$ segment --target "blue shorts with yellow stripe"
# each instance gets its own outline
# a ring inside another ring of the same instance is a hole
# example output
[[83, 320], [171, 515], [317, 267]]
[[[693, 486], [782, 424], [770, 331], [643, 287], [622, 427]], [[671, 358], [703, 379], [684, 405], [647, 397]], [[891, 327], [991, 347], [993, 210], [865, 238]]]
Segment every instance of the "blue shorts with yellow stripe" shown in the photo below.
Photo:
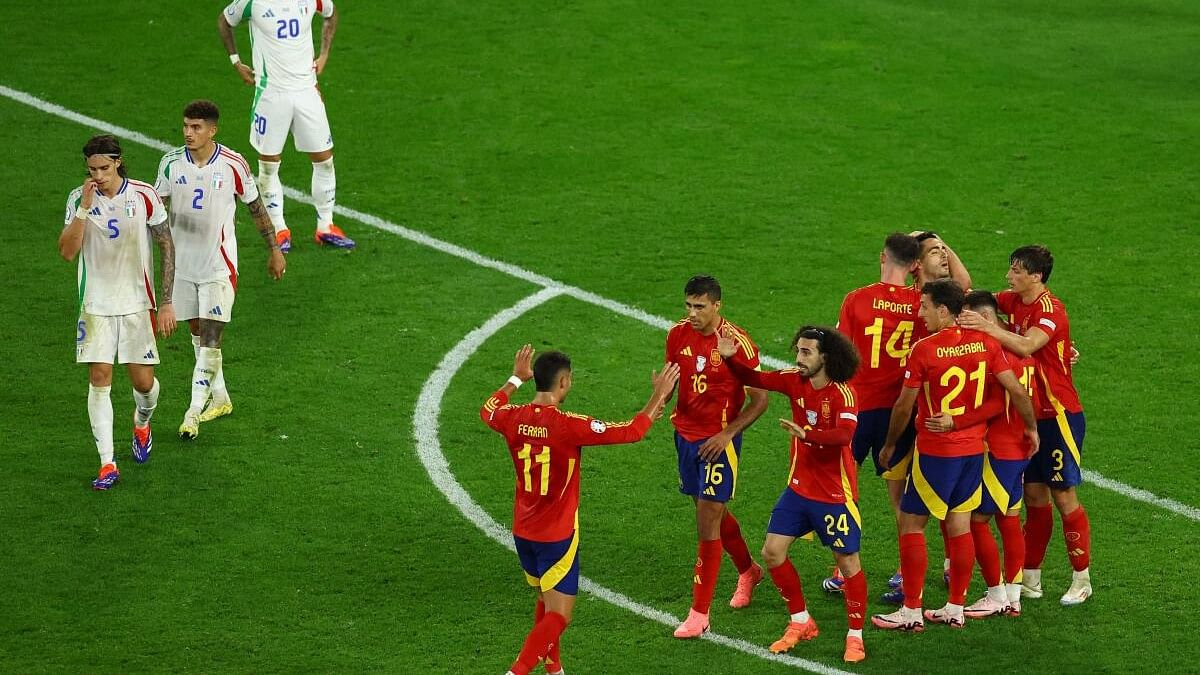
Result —
[[876, 474], [891, 480], [903, 480], [906, 476], [916, 435], [916, 426], [911, 420], [898, 439], [895, 451], [888, 466], [883, 466], [878, 456], [886, 440], [892, 409], [884, 408], [858, 412], [858, 421], [852, 441], [852, 450], [856, 462], [861, 466], [869, 454], [872, 458]]
[[910, 474], [901, 498], [900, 507], [903, 512], [918, 515], [929, 515], [944, 521], [950, 512], [972, 512], [980, 506], [982, 497], [983, 463], [984, 454], [979, 454], [957, 457], [943, 457], [922, 455], [918, 447], [914, 452]]
[[579, 573], [578, 542], [579, 536], [577, 528], [571, 537], [555, 542], [541, 542], [533, 541], [514, 535], [515, 548], [528, 583], [541, 591], [554, 590], [567, 595], [576, 595], [578, 591]]
[[825, 546], [838, 553], [851, 554], [860, 551], [861, 531], [861, 517], [856, 504], [852, 501], [841, 503], [828, 503], [805, 498], [789, 488], [785, 488], [773, 509], [768, 526], [768, 533], [792, 537], [803, 537], [815, 532]]
[[994, 458], [990, 455], [985, 455], [983, 467], [983, 486], [982, 501], [978, 511], [985, 514], [1004, 514], [1011, 510], [1021, 508], [1023, 499], [1023, 474], [1029, 463], [1028, 459], [1007, 460]]
[[742, 435], [737, 433], [726, 447], [723, 454], [711, 462], [700, 459], [699, 448], [707, 439], [688, 441], [676, 431], [675, 438], [678, 460], [679, 488], [681, 493], [703, 500], [723, 503], [732, 499], [735, 492]]
[[1068, 488], [1082, 484], [1081, 457], [1086, 426], [1084, 412], [1071, 413], [1063, 411], [1055, 418], [1038, 420], [1039, 449], [1032, 459], [1025, 473], [1025, 483], [1044, 483], [1055, 488]]

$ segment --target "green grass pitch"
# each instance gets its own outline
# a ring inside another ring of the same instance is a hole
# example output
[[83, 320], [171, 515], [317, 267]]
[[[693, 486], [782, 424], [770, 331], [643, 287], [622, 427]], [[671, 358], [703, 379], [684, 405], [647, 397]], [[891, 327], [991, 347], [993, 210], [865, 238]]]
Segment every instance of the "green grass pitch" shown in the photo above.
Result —
[[[938, 230], [966, 261], [978, 288], [1001, 288], [1009, 250], [1041, 241], [1057, 256], [1051, 287], [1066, 302], [1082, 358], [1075, 375], [1088, 416], [1085, 469], [1193, 507], [1200, 506], [1197, 332], [1200, 231], [1200, 6], [1179, 0], [957, 2], [865, 0], [857, 3], [597, 2], [342, 2], [340, 27], [322, 84], [335, 136], [340, 204], [670, 320], [682, 315], [682, 282], [699, 271], [715, 274], [725, 286], [725, 312], [778, 359], [797, 324], [834, 321], [844, 292], [877, 279], [876, 255], [885, 233], [919, 227]], [[478, 530], [436, 489], [419, 461], [413, 416], [421, 388], [450, 349], [489, 318], [539, 290], [538, 285], [343, 217], [339, 221], [360, 246], [348, 255], [312, 246], [312, 208], [290, 199], [287, 213], [297, 241], [284, 282], [269, 281], [258, 235], [240, 213], [241, 290], [223, 352], [236, 412], [185, 445], [173, 435], [187, 404], [192, 347], [182, 335], [163, 341], [154, 460], [142, 467], [127, 459], [128, 378], [118, 373], [112, 388], [123, 483], [105, 495], [87, 489], [97, 461], [87, 426], [85, 368], [73, 363], [75, 272], [55, 251], [66, 194], [85, 177], [79, 149], [94, 129], [0, 96], [5, 195], [4, 318], [0, 323], [0, 435], [3, 439], [0, 668], [8, 672], [288, 672], [503, 673], [531, 624], [532, 602], [514, 555]], [[1197, 521], [1091, 484], [1080, 489], [1092, 519], [1094, 598], [1068, 611], [1055, 602], [1070, 577], [1057, 524], [1043, 576], [1048, 598], [1025, 603], [1025, 616], [906, 636], [867, 629], [868, 660], [854, 672], [1184, 672], [1200, 668], [1189, 611], [1200, 604]], [[1, 85], [177, 146], [182, 106], [194, 97], [214, 98], [224, 112], [218, 139], [254, 159], [247, 141], [251, 93], [227, 64], [215, 28], [220, 3], [49, 2], [7, 8]], [[659, 328], [566, 295], [530, 310], [483, 343], [449, 382], [438, 417], [440, 444], [459, 483], [500, 524], [510, 522], [512, 472], [501, 441], [477, 420], [478, 405], [506, 378], [519, 343], [569, 351], [578, 369], [569, 408], [618, 419], [639, 409], [665, 338]], [[589, 451], [583, 468], [582, 573], [644, 605], [680, 617], [688, 610], [694, 542], [691, 504], [677, 494], [669, 424], [659, 423], [642, 444]], [[562, 646], [568, 673], [804, 673], [709, 641], [679, 643], [665, 626], [583, 593]], [[787, 469], [780, 400], [746, 436], [735, 511], [755, 552]], [[801, 541], [791, 551], [823, 635], [793, 654], [840, 669], [843, 606], [819, 592], [830, 554]], [[768, 582], [745, 611], [726, 608], [734, 571], [725, 564], [713, 612], [713, 630], [764, 648], [782, 632], [786, 610]], [[863, 557], [873, 604], [898, 557], [882, 484], [862, 473]], [[161, 153], [125, 140], [131, 175], [149, 180]], [[289, 146], [282, 180], [307, 192], [309, 163]], [[927, 606], [941, 604], [945, 592], [930, 583]], [[940, 557], [939, 538], [930, 527], [931, 560]]]

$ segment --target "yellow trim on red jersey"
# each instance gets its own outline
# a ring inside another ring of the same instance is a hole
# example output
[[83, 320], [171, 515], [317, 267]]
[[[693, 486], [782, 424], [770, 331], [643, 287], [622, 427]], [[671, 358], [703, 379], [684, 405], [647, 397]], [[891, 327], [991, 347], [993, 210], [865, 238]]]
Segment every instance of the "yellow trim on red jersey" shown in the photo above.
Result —
[[990, 462], [990, 453], [984, 455], [983, 478], [983, 484], [987, 489], [993, 500], [999, 508], [1001, 513], [1006, 513], [1012, 508], [1010, 504], [1011, 497], [1006, 489], [1000, 482]]
[[855, 406], [855, 398], [852, 389], [847, 385], [843, 383], [838, 383], [834, 383], [842, 394], [845, 405], [850, 406]]
[[1046, 374], [1039, 368], [1038, 373], [1045, 385], [1045, 395], [1056, 413], [1055, 419], [1063, 438], [1077, 465], [1082, 466], [1081, 455], [1066, 416], [1065, 408], [1052, 392]]
[[[571, 478], [572, 478], [576, 463], [576, 458], [570, 457], [568, 463], [568, 470], [562, 491], [560, 493], [559, 498], [561, 499], [570, 485]], [[576, 529], [578, 529], [578, 514], [576, 514]]]
[[912, 483], [923, 503], [929, 511], [931, 515], [939, 520], [945, 520], [949, 507], [937, 494], [924, 476], [920, 468], [920, 456], [914, 448], [914, 455], [911, 467], [911, 477]]
[[546, 571], [540, 580], [540, 587], [543, 592], [551, 590], [568, 574], [575, 560], [579, 541], [578, 522], [578, 515], [576, 512], [576, 527], [573, 533], [572, 540], [566, 553]]
[[730, 493], [730, 499], [732, 500], [736, 494], [737, 477], [739, 461], [735, 447], [731, 439], [725, 448], [725, 456], [730, 467], [734, 483]]
[[861, 515], [853, 496], [853, 489], [849, 479], [844, 461], [839, 463], [839, 465], [846, 508], [857, 524], [861, 531], [862, 525]]

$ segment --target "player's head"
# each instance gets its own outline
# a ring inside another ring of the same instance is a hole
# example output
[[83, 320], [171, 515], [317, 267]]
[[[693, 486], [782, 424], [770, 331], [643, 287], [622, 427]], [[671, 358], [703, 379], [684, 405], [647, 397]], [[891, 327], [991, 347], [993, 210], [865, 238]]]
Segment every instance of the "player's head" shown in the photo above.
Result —
[[975, 290], [966, 294], [963, 305], [964, 309], [968, 309], [977, 312], [987, 321], [994, 324], [998, 324], [999, 320], [998, 316], [999, 312], [997, 301], [995, 297], [990, 291], [982, 290]]
[[949, 262], [949, 249], [936, 233], [929, 231], [916, 231], [910, 234], [916, 239], [920, 246], [919, 262], [917, 275], [921, 282], [925, 283], [937, 279], [941, 279], [950, 277]]
[[114, 136], [106, 134], [93, 136], [83, 146], [82, 151], [90, 178], [95, 181], [98, 187], [103, 191], [112, 186], [115, 190], [126, 176], [127, 172], [123, 159], [123, 153], [118, 141]]
[[854, 375], [860, 360], [856, 349], [849, 339], [835, 329], [823, 326], [805, 325], [798, 330], [791, 345], [796, 354], [796, 364], [802, 376], [812, 378], [824, 371], [827, 377], [834, 382], [846, 382]]
[[183, 131], [186, 147], [191, 151], [199, 150], [208, 146], [213, 140], [217, 132], [220, 112], [216, 104], [211, 101], [202, 99], [190, 102], [183, 110]]
[[949, 326], [953, 325], [964, 304], [964, 292], [957, 282], [950, 279], [938, 279], [925, 283], [922, 288], [920, 315], [931, 334]]
[[685, 304], [692, 327], [701, 332], [707, 334], [716, 329], [721, 305], [721, 288], [719, 283], [713, 276], [697, 275], [688, 280], [684, 288], [685, 298]]
[[881, 266], [890, 266], [902, 269], [906, 273], [913, 270], [920, 256], [921, 246], [914, 236], [898, 232], [889, 235], [885, 240], [880, 256]]
[[1015, 249], [1010, 256], [1010, 267], [1006, 278], [1014, 291], [1021, 293], [1032, 289], [1037, 285], [1043, 285], [1048, 283], [1053, 267], [1054, 259], [1049, 249], [1041, 245], [1027, 245]]
[[549, 351], [538, 354], [533, 363], [533, 371], [536, 388], [538, 392], [554, 393], [558, 401], [563, 401], [572, 386], [572, 368], [570, 358], [564, 353], [557, 351]]

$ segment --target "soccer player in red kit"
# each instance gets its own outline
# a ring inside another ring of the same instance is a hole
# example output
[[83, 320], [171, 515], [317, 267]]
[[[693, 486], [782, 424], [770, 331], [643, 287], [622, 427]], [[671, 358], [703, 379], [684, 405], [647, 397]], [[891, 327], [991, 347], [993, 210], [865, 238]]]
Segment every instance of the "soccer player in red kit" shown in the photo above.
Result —
[[[698, 543], [693, 579], [693, 602], [686, 619], [674, 632], [675, 637], [683, 639], [697, 638], [709, 628], [709, 612], [720, 567], [722, 549], [730, 555], [740, 575], [730, 606], [738, 609], [750, 604], [753, 589], [763, 576], [761, 567], [753, 562], [736, 520], [725, 505], [734, 496], [743, 431], [767, 409], [767, 393], [755, 388], [745, 389], [727, 369], [730, 359], [752, 370], [759, 366], [759, 352], [746, 332], [721, 317], [721, 285], [711, 276], [695, 276], [686, 283], [684, 293], [688, 316], [669, 331], [666, 342], [665, 362], [679, 365], [679, 398], [670, 418], [675, 428], [680, 491], [695, 500]], [[729, 360], [722, 357], [717, 346], [719, 332], [730, 332], [739, 348]]]
[[[895, 451], [895, 444], [917, 404], [917, 439], [908, 482], [902, 496], [899, 545], [903, 582], [904, 603], [896, 612], [871, 618], [877, 628], [922, 631], [926, 620], [964, 627], [963, 607], [975, 556], [970, 530], [970, 513], [980, 505], [986, 423], [977, 412], [983, 407], [992, 377], [1011, 395], [1025, 425], [1025, 434], [1036, 447], [1037, 432], [1031, 401], [1013, 373], [998, 343], [985, 334], [958, 327], [955, 323], [965, 297], [957, 283], [949, 279], [932, 281], [922, 287], [921, 316], [931, 334], [913, 346], [906, 368], [904, 388], [894, 408], [881, 460], [887, 461]], [[930, 515], [945, 521], [950, 559], [949, 601], [943, 608], [922, 613], [922, 595], [928, 564], [924, 529]], [[964, 426], [943, 434], [928, 430], [925, 421], [946, 412], [963, 421]]]
[[1053, 528], [1052, 500], [1062, 518], [1067, 552], [1074, 571], [1072, 584], [1059, 601], [1066, 606], [1081, 604], [1091, 595], [1090, 573], [1090, 522], [1077, 494], [1077, 486], [1082, 482], [1081, 457], [1085, 432], [1085, 417], [1072, 377], [1072, 345], [1069, 319], [1062, 302], [1046, 288], [1055, 262], [1051, 253], [1045, 246], [1032, 245], [1018, 248], [1011, 254], [1007, 279], [1012, 289], [998, 293], [996, 297], [999, 309], [1009, 315], [1015, 333], [987, 322], [973, 312], [966, 312], [960, 319], [962, 325], [984, 331], [1016, 354], [1033, 357], [1036, 363], [1038, 379], [1035, 399], [1041, 445], [1025, 472], [1026, 520], [1026, 559], [1022, 577], [1022, 596], [1034, 598], [1042, 597], [1041, 566]]
[[[544, 659], [548, 674], [563, 672], [558, 646], [559, 637], [571, 619], [579, 579], [578, 532], [579, 479], [581, 447], [635, 442], [641, 439], [659, 416], [678, 379], [678, 368], [671, 363], [653, 377], [653, 390], [648, 402], [630, 422], [612, 423], [558, 409], [572, 388], [571, 360], [560, 352], [545, 352], [532, 362], [532, 347], [526, 344], [516, 354], [512, 378], [486, 401], [479, 413], [486, 424], [504, 436], [516, 471], [513, 528], [515, 547], [527, 579], [536, 592], [535, 624], [528, 634], [519, 655], [509, 670], [509, 675], [526, 675]], [[509, 405], [509, 398], [522, 383], [533, 377], [538, 392], [530, 404]]]
[[[1007, 392], [1001, 386], [990, 387], [982, 414], [988, 418], [983, 473], [982, 505], [971, 515], [971, 534], [980, 570], [987, 586], [987, 595], [963, 610], [967, 618], [984, 618], [999, 614], [1020, 615], [1020, 592], [1025, 545], [1020, 516], [1023, 494], [1023, 473], [1029, 462], [1031, 448], [1024, 435], [1024, 425]], [[990, 323], [999, 323], [997, 302], [994, 295], [987, 291], [974, 291], [966, 295], [964, 307], [977, 313]], [[1031, 357], [1022, 358], [1005, 349], [1005, 355], [1026, 392], [1033, 399], [1036, 385], [1036, 365]], [[945, 413], [926, 421], [927, 428], [936, 431], [950, 431], [956, 427], [955, 418]], [[999, 553], [989, 523], [994, 516], [1004, 547], [1003, 576]]]
[[866, 658], [862, 629], [866, 614], [867, 586], [860, 560], [861, 516], [857, 506], [857, 469], [851, 449], [858, 413], [855, 392], [847, 383], [859, 365], [859, 356], [853, 344], [836, 329], [806, 325], [798, 331], [792, 342], [797, 367], [764, 374], [745, 367], [733, 358], [739, 346], [731, 329], [719, 339], [719, 350], [734, 375], [745, 385], [786, 394], [792, 409], [792, 420], [780, 419], [781, 424], [791, 435], [789, 480], [774, 508], [761, 554], [791, 616], [783, 636], [769, 647], [773, 653], [787, 652], [798, 643], [818, 636], [817, 622], [808, 614], [799, 577], [787, 554], [794, 539], [815, 533], [832, 551], [844, 579], [843, 590], [849, 629], [845, 642], [844, 661], [859, 662]]

